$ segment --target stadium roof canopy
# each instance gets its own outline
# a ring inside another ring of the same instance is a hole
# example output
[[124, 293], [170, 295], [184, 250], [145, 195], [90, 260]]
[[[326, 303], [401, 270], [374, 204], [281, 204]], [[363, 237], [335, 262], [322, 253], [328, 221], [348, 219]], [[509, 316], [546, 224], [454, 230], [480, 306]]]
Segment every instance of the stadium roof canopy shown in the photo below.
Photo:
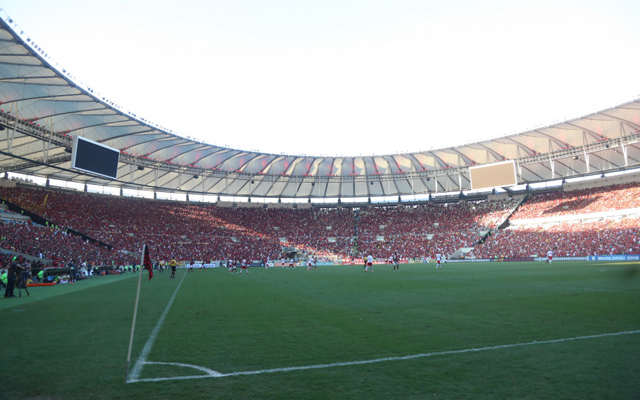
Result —
[[[125, 188], [249, 197], [334, 198], [414, 195], [441, 192], [457, 192], [470, 189], [469, 167], [506, 160], [515, 160], [519, 183], [529, 183], [640, 166], [640, 99], [574, 119], [516, 134], [460, 146], [412, 153], [349, 157], [324, 157], [262, 153], [229, 148], [185, 138], [141, 118], [95, 93], [91, 88], [77, 82], [63, 69], [50, 61], [44, 50], [14, 29], [13, 21], [0, 19], [0, 165], [3, 172], [14, 172], [93, 185], [104, 185]], [[110, 180], [71, 169], [72, 139], [76, 134], [119, 150], [121, 154], [117, 180]], [[474, 129], [472, 123], [463, 129]]]

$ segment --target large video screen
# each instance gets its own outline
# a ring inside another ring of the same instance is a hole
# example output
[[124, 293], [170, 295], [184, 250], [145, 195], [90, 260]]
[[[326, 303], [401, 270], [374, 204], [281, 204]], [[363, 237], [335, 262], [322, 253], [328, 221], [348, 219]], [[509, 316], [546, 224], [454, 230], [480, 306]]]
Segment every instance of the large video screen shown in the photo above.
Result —
[[72, 158], [71, 168], [111, 179], [117, 179], [118, 167], [120, 152], [121, 151], [82, 137], [76, 136], [73, 141]]
[[499, 187], [512, 186], [517, 185], [517, 180], [515, 164], [514, 160], [513, 160], [503, 162], [469, 168], [471, 184], [471, 189], [479, 189]]

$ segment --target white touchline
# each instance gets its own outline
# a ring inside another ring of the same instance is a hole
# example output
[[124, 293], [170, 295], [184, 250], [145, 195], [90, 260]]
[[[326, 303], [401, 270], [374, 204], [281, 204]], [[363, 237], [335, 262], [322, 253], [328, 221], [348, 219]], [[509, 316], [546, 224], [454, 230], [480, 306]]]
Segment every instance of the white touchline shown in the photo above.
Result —
[[163, 323], [181, 286], [186, 274], [185, 272], [183, 276], [175, 290], [158, 322], [147, 341], [140, 355], [134, 365], [127, 381], [128, 382], [138, 381], [137, 378], [139, 377], [143, 367], [152, 348], [156, 338]]
[[369, 364], [391, 361], [406, 360], [436, 356], [466, 353], [536, 345], [548, 344], [588, 339], [634, 334], [640, 333], [640, 330], [633, 331], [627, 331], [569, 338], [558, 339], [492, 346], [476, 348], [426, 353], [404, 356], [380, 358], [369, 360], [333, 363], [304, 366], [276, 368], [251, 371], [246, 371], [227, 373], [222, 373], [203, 367], [193, 365], [164, 362], [145, 362], [146, 364], [161, 365], [170, 365], [194, 368], [206, 373], [205, 375], [180, 376], [176, 377], [156, 378], [139, 379], [135, 378], [129, 379], [128, 383], [139, 382], [154, 382], [174, 380], [180, 380], [210, 378], [217, 378], [246, 375], [254, 375], [268, 373], [296, 371], [358, 365]]

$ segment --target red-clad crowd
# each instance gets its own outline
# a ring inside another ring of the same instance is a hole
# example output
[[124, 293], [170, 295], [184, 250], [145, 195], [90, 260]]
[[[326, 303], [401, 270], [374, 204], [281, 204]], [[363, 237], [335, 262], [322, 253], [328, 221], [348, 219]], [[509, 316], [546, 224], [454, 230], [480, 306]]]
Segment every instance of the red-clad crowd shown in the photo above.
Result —
[[546, 229], [538, 228], [530, 228], [508, 229], [497, 232], [482, 244], [476, 246], [469, 256], [479, 258], [490, 258], [544, 256], [550, 249], [557, 256], [613, 255], [626, 254], [640, 254], [640, 239], [638, 233], [640, 229], [640, 219], [630, 218], [616, 221], [606, 221], [557, 224]]
[[[475, 247], [469, 255], [477, 258], [526, 257], [533, 255], [544, 255], [550, 249], [558, 256], [610, 255], [619, 254], [640, 254], [638, 234], [640, 226], [640, 219], [627, 218], [622, 220], [575, 223], [571, 221], [546, 227], [529, 227], [509, 229], [496, 232], [482, 244]], [[538, 194], [533, 195], [523, 203], [511, 217], [512, 220], [543, 218], [559, 216], [577, 216], [600, 212], [640, 208], [640, 182], [634, 182], [603, 187]]]
[[555, 216], [588, 214], [598, 212], [638, 208], [640, 207], [640, 182], [621, 184], [610, 186], [569, 191], [560, 191], [544, 194], [537, 194], [525, 202], [511, 218], [515, 220], [524, 219], [543, 218]]
[[[472, 247], [480, 239], [479, 232], [491, 230], [495, 233], [481, 245], [476, 246], [473, 253], [476, 257], [545, 254], [551, 243], [560, 243], [554, 247], [555, 254], [600, 254], [637, 252], [637, 220], [626, 220], [597, 225], [561, 225], [545, 230], [496, 230], [518, 204], [517, 199], [383, 207], [286, 209], [278, 208], [227, 208], [214, 205], [152, 200], [24, 187], [0, 187], [0, 197], [50, 221], [56, 228], [25, 224], [5, 223], [0, 226], [2, 230], [0, 246], [35, 255], [42, 253], [44, 257], [77, 258], [98, 264], [126, 264], [140, 262], [129, 253], [138, 253], [145, 243], [151, 247], [154, 260], [280, 259], [283, 247], [294, 247], [322, 258], [348, 258], [354, 255], [371, 254], [378, 258], [386, 258], [395, 251], [403, 258], [422, 258], [439, 253], [451, 255], [460, 247]], [[597, 189], [595, 198], [591, 190], [570, 192], [571, 196], [559, 194], [532, 195], [511, 218], [531, 218], [522, 215], [542, 215], [553, 210], [569, 211], [608, 207], [619, 209], [636, 207], [638, 200], [638, 184]], [[109, 250], [64, 233], [67, 227], [115, 247]], [[598, 196], [610, 198], [603, 203]]]
[[319, 255], [349, 254], [354, 233], [353, 212], [347, 209], [299, 209], [225, 208], [213, 205], [160, 201], [18, 187], [14, 188], [0, 188], [0, 197], [45, 218], [60, 229], [72, 229], [83, 233], [92, 238], [111, 245], [116, 249], [131, 252], [139, 252], [143, 245], [147, 244], [153, 249], [155, 258], [162, 260], [176, 259], [180, 260], [252, 259], [280, 258], [283, 246], [294, 247]]
[[89, 243], [79, 237], [68, 234], [62, 230], [24, 222], [14, 222], [0, 221], [0, 247], [18, 252], [49, 259], [58, 259], [62, 261], [79, 260], [97, 264], [116, 263], [120, 265], [135, 263], [136, 258], [129, 255]]
[[511, 211], [517, 204], [517, 200], [503, 200], [451, 203], [401, 207], [377, 208], [361, 212], [358, 224], [358, 250], [363, 254], [389, 254], [400, 249], [405, 258], [421, 258], [433, 253], [452, 254], [461, 247], [472, 247], [480, 238], [480, 232], [496, 229], [506, 218]]

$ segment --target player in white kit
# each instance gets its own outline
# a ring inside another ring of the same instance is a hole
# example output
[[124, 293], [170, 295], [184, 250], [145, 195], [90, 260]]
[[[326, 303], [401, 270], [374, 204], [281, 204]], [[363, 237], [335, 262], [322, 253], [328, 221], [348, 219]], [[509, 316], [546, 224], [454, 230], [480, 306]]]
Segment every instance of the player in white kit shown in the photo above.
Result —
[[371, 272], [373, 273], [373, 259], [372, 255], [368, 255], [366, 261], [365, 273], [368, 272], [368, 269], [371, 268]]
[[[310, 271], [314, 266], [314, 260], [312, 256], [309, 256], [307, 263], [308, 264], [307, 271]], [[317, 266], [316, 269], [317, 271]]]

